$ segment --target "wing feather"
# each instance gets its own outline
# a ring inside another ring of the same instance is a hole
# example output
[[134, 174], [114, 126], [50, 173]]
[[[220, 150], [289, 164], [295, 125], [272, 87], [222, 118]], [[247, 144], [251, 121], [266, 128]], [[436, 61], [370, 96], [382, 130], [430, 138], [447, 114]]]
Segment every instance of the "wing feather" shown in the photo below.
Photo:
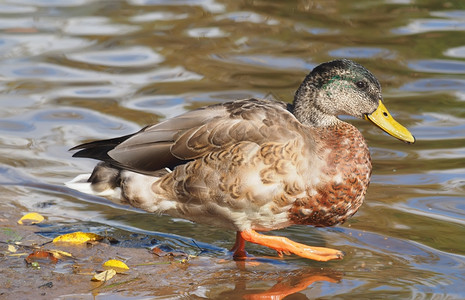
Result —
[[72, 149], [82, 149], [73, 156], [94, 158], [109, 162], [117, 167], [149, 175], [166, 167], [172, 168], [179, 164], [202, 156], [208, 153], [225, 149], [234, 144], [241, 141], [249, 141], [259, 144], [266, 142], [284, 142], [297, 136], [303, 127], [287, 109], [287, 104], [275, 101], [251, 99], [237, 101], [214, 105], [191, 111], [157, 124], [148, 126], [136, 133], [124, 137], [84, 144]]

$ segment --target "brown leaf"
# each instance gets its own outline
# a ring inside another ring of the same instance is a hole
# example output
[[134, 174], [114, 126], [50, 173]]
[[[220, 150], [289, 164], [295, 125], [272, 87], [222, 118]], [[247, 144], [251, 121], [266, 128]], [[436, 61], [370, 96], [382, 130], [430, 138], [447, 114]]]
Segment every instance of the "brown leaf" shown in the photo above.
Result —
[[185, 253], [181, 252], [174, 252], [172, 251], [168, 252], [164, 251], [158, 247], [154, 247], [152, 250], [152, 253], [160, 257], [169, 257], [173, 258], [182, 257], [188, 257], [189, 255]]
[[30, 254], [29, 254], [27, 258], [25, 258], [25, 261], [29, 264], [38, 260], [49, 260], [53, 263], [57, 263], [59, 261], [58, 260], [51, 252], [42, 250], [37, 250]]

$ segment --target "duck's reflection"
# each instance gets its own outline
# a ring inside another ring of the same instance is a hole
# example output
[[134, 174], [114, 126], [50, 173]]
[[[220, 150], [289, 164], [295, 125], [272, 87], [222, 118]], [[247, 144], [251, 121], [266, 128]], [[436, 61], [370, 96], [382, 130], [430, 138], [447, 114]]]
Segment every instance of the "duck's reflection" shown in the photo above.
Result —
[[[235, 289], [223, 292], [219, 295], [218, 299], [242, 299], [257, 300], [272, 299], [274, 300], [283, 299], [288, 296], [286, 299], [308, 299], [307, 296], [300, 292], [308, 288], [317, 282], [323, 282], [338, 283], [342, 278], [342, 273], [337, 271], [329, 270], [318, 268], [307, 268], [294, 271], [286, 271], [276, 277], [270, 278], [261, 278], [253, 282], [250, 281], [250, 276], [245, 275], [238, 277], [235, 281]], [[238, 268], [245, 271], [246, 267], [251, 264], [253, 266], [259, 262], [237, 262]], [[274, 283], [270, 288], [257, 288], [257, 282], [261, 282], [270, 284], [270, 281]], [[248, 285], [254, 285], [254, 288], [247, 288]]]

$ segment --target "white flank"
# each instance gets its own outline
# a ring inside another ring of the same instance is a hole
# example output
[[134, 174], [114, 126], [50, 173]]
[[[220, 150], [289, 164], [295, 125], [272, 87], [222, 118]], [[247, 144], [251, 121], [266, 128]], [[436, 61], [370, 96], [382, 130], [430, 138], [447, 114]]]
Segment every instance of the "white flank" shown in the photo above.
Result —
[[66, 186], [72, 189], [88, 194], [97, 196], [106, 197], [114, 201], [120, 202], [121, 196], [121, 192], [120, 188], [112, 189], [107, 189], [101, 192], [97, 192], [92, 188], [91, 183], [87, 181], [91, 174], [80, 174], [70, 181], [65, 183]]

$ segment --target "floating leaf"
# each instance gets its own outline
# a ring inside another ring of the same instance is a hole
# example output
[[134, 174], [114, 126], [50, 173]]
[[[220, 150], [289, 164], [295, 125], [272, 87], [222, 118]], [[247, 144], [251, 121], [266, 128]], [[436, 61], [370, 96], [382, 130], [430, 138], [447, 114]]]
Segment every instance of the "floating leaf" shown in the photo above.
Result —
[[15, 254], [11, 254], [8, 256], [15, 257], [19, 257], [28, 255], [28, 253], [13, 253]]
[[25, 215], [19, 220], [18, 219], [18, 224], [23, 225], [30, 225], [39, 223], [43, 221], [44, 219], [45, 218], [41, 215], [37, 213], [33, 212], [34, 213], [29, 213]]
[[110, 269], [114, 269], [117, 273], [123, 273], [129, 270], [129, 267], [123, 262], [118, 260], [112, 259], [107, 261], [103, 264], [103, 267], [108, 270]]
[[32, 252], [34, 253], [29, 254], [27, 258], [25, 258], [25, 260], [28, 264], [32, 264], [34, 262], [38, 260], [42, 260], [47, 259], [54, 263], [56, 263], [59, 261], [58, 260], [53, 254], [48, 251], [40, 250], [36, 251]]
[[74, 258], [73, 255], [67, 252], [59, 250], [48, 250], [54, 257], [58, 259], [67, 258]]
[[103, 281], [103, 282], [107, 281], [112, 278], [112, 277], [116, 275], [116, 271], [112, 269], [109, 269], [94, 275], [91, 280], [94, 281]]
[[152, 253], [160, 257], [168, 257], [172, 258], [183, 257], [188, 257], [188, 254], [182, 252], [178, 252], [172, 251], [167, 252], [158, 247], [154, 247], [152, 250]]
[[152, 250], [153, 254], [157, 255], [158, 256], [165, 256], [166, 254], [166, 252], [165, 252], [158, 247], [154, 247]]
[[62, 242], [80, 244], [95, 241], [101, 240], [104, 238], [101, 236], [93, 233], [75, 232], [73, 233], [65, 234], [57, 237], [53, 239], [53, 243], [57, 243]]
[[12, 253], [15, 253], [17, 250], [17, 248], [13, 245], [8, 245], [8, 251]]
[[59, 259], [68, 258], [75, 258], [69, 253], [64, 251], [58, 250], [37, 250], [30, 254], [29, 254], [27, 258], [25, 258], [26, 262], [30, 264], [34, 261], [47, 259], [54, 263], [57, 263]]

